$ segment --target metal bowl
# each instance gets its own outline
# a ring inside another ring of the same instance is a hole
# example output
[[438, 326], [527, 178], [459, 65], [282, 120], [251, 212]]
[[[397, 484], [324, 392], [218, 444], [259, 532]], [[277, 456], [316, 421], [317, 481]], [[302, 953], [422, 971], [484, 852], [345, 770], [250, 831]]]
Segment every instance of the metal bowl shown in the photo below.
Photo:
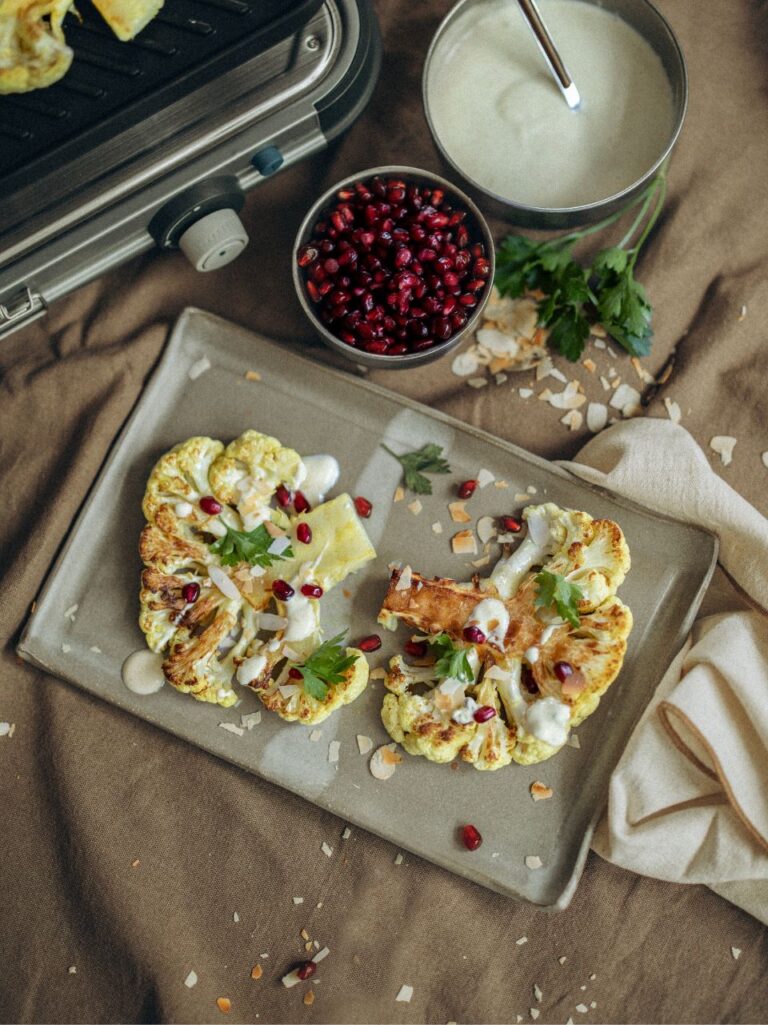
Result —
[[[401, 369], [425, 364], [441, 357], [456, 348], [465, 337], [475, 331], [491, 292], [495, 269], [495, 252], [493, 238], [485, 219], [473, 200], [451, 182], [429, 171], [407, 166], [389, 165], [365, 170], [349, 176], [333, 185], [311, 207], [300, 225], [293, 248], [292, 273], [297, 295], [305, 313], [326, 345], [352, 362], [373, 368], [386, 369]], [[478, 303], [464, 327], [448, 339], [425, 351], [392, 356], [369, 353], [351, 346], [340, 339], [327, 328], [316, 315], [314, 306], [307, 296], [303, 274], [297, 262], [298, 251], [311, 239], [314, 226], [322, 217], [323, 211], [334, 202], [338, 191], [357, 182], [365, 182], [377, 176], [402, 178], [409, 184], [442, 188], [448, 201], [454, 206], [468, 211], [466, 222], [472, 239], [483, 242], [490, 265], [490, 271], [485, 289], [478, 295]]]
[[492, 192], [477, 182], [454, 161], [445, 149], [437, 132], [430, 112], [428, 84], [431, 66], [440, 58], [440, 45], [450, 27], [469, 9], [482, 6], [488, 0], [459, 0], [440, 24], [432, 40], [425, 63], [422, 81], [423, 104], [427, 121], [435, 143], [447, 165], [457, 172], [491, 215], [509, 220], [518, 225], [531, 228], [559, 230], [594, 223], [618, 211], [639, 194], [666, 163], [681, 131], [687, 108], [688, 86], [686, 63], [678, 41], [666, 20], [649, 0], [583, 0], [620, 17], [643, 37], [659, 57], [671, 87], [674, 116], [673, 127], [666, 146], [642, 176], [619, 192], [588, 204], [566, 207], [543, 207], [529, 206]]

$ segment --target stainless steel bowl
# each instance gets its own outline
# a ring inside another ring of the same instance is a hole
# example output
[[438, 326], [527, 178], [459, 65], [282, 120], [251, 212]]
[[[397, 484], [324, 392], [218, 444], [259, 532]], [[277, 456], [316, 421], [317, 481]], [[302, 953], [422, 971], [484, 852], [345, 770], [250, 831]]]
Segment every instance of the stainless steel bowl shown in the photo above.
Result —
[[[468, 335], [475, 331], [490, 294], [495, 270], [495, 252], [493, 238], [484, 217], [473, 200], [451, 182], [429, 171], [407, 166], [389, 165], [365, 170], [349, 176], [333, 185], [310, 208], [299, 227], [292, 253], [292, 275], [298, 298], [307, 316], [326, 345], [354, 363], [381, 369], [403, 369], [428, 363], [450, 352]], [[466, 222], [472, 238], [484, 244], [490, 265], [490, 271], [485, 288], [478, 298], [478, 303], [464, 328], [448, 339], [422, 352], [391, 356], [369, 353], [351, 346], [334, 335], [316, 316], [314, 306], [307, 296], [304, 278], [297, 261], [297, 253], [311, 238], [314, 226], [322, 217], [323, 211], [333, 203], [339, 190], [358, 182], [365, 182], [377, 176], [402, 178], [408, 183], [429, 187], [436, 186], [444, 190], [447, 199], [451, 204], [468, 212]]]
[[674, 113], [673, 128], [666, 146], [643, 176], [619, 192], [589, 204], [567, 207], [540, 207], [528, 206], [492, 192], [473, 179], [447, 153], [435, 128], [429, 107], [428, 82], [433, 61], [440, 58], [440, 44], [451, 25], [469, 9], [482, 6], [488, 0], [459, 0], [440, 24], [433, 38], [425, 63], [422, 81], [422, 91], [425, 114], [434, 140], [445, 162], [459, 174], [489, 213], [525, 227], [559, 230], [594, 223], [616, 212], [637, 196], [667, 162], [680, 133], [687, 109], [688, 85], [686, 64], [680, 45], [666, 20], [649, 0], [583, 0], [619, 16], [639, 33], [650, 45], [660, 59], [670, 83]]

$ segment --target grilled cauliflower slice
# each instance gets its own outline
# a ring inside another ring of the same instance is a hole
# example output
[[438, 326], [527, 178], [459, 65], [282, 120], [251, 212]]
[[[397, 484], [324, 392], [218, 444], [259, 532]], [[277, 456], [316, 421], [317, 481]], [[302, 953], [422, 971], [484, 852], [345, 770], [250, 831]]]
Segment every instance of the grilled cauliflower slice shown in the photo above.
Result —
[[266, 707], [288, 722], [300, 722], [305, 725], [314, 725], [321, 722], [337, 709], [355, 700], [366, 689], [369, 673], [368, 663], [361, 650], [354, 648], [346, 648], [346, 655], [355, 657], [355, 661], [344, 674], [344, 681], [328, 688], [325, 699], [319, 700], [306, 693], [300, 682], [295, 682], [289, 678], [281, 676], [266, 689], [259, 692], [259, 696]]
[[[615, 594], [631, 564], [628, 548], [618, 524], [548, 504], [527, 507], [523, 514], [530, 532], [514, 554], [499, 562], [488, 580], [462, 584], [443, 578], [429, 580], [412, 571], [409, 587], [402, 587], [400, 570], [394, 570], [378, 621], [394, 629], [399, 620], [428, 633], [445, 632], [459, 644], [465, 644], [464, 628], [479, 621], [481, 606], [503, 609], [504, 638], [494, 638], [485, 629], [486, 642], [473, 645], [485, 671], [465, 696], [470, 708], [490, 705], [497, 714], [473, 730], [466, 744], [444, 745], [445, 757], [438, 759], [426, 744], [414, 739], [414, 725], [423, 728], [425, 710], [432, 714], [429, 694], [414, 702], [408, 681], [415, 671], [400, 660], [391, 664], [382, 716], [390, 735], [410, 752], [438, 760], [450, 760], [449, 750], [482, 769], [496, 768], [513, 761], [528, 765], [550, 757], [565, 744], [570, 731], [596, 709], [602, 696], [621, 670], [633, 615]], [[561, 619], [553, 610], [536, 606], [539, 588], [536, 578], [540, 569], [561, 575], [581, 589], [577, 627]], [[431, 670], [419, 669], [420, 679]]]
[[[301, 594], [301, 583], [317, 583], [326, 591], [376, 556], [349, 496], [344, 494], [296, 519], [269, 504], [279, 483], [292, 488], [302, 477], [304, 467], [298, 454], [271, 437], [249, 430], [225, 449], [219, 440], [194, 436], [160, 457], [149, 478], [142, 506], [147, 520], [139, 545], [145, 568], [142, 574], [140, 625], [151, 650], [164, 654], [163, 671], [171, 686], [200, 700], [228, 707], [236, 701], [233, 678], [257, 691], [264, 702], [291, 721], [314, 722], [356, 697], [367, 683], [367, 663], [348, 672], [346, 682], [332, 686], [327, 701], [289, 702], [271, 680], [286, 658], [298, 661], [309, 656], [321, 641], [320, 603]], [[278, 578], [293, 581], [295, 593], [289, 604], [277, 602], [271, 588]], [[281, 627], [265, 640], [259, 614], [271, 607], [280, 617]], [[311, 543], [303, 544], [296, 538], [296, 526], [303, 521], [312, 529]], [[216, 500], [221, 510], [210, 515], [199, 504], [205, 497]], [[236, 559], [245, 558], [254, 543], [253, 565]], [[224, 535], [229, 539], [223, 552], [215, 546]], [[226, 528], [244, 535], [236, 543]], [[266, 550], [269, 565], [258, 564]]]

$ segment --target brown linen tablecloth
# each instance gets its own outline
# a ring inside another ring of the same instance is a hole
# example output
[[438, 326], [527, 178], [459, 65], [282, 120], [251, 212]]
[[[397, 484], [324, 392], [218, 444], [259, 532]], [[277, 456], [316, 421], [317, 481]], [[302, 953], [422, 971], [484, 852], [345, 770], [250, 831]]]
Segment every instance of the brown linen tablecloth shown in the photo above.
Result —
[[[449, 5], [445, 0], [380, 0], [377, 6], [385, 41], [385, 67], [369, 110], [335, 148], [274, 178], [251, 195], [244, 215], [253, 243], [237, 262], [216, 274], [197, 275], [180, 255], [142, 257], [57, 304], [44, 319], [0, 345], [1, 548], [2, 562], [0, 720], [16, 723], [13, 735], [0, 737], [0, 1019], [4, 1021], [224, 1021], [215, 999], [231, 998], [230, 1020], [270, 1022], [493, 1022], [540, 1021], [629, 1022], [766, 1022], [768, 931], [704, 887], [683, 887], [635, 876], [591, 856], [570, 910], [554, 916], [506, 900], [408, 855], [396, 866], [394, 847], [355, 829], [339, 853], [340, 820], [19, 662], [13, 650], [27, 611], [106, 453], [162, 349], [169, 326], [185, 304], [197, 305], [304, 348], [312, 339], [289, 284], [290, 241], [310, 200], [333, 180], [376, 163], [398, 162], [439, 168], [420, 105], [420, 71], [430, 36]], [[768, 447], [768, 348], [765, 342], [768, 200], [767, 5], [745, 0], [664, 0], [660, 5], [683, 42], [692, 79], [689, 116], [672, 165], [668, 204], [639, 270], [655, 305], [656, 341], [647, 367], [656, 372], [677, 347], [675, 371], [648, 412], [664, 416], [664, 396], [680, 403], [683, 423], [706, 449], [713, 434], [737, 437], [733, 463], [720, 471], [748, 499], [768, 514], [768, 471], [759, 458]], [[373, 379], [549, 457], [571, 457], [587, 435], [568, 432], [548, 404], [519, 398], [512, 383], [472, 391], [442, 362], [410, 373], [378, 372]], [[286, 991], [278, 979], [302, 954], [301, 929], [332, 950], [319, 969], [314, 1006], [303, 1005], [304, 986]], [[591, 397], [603, 401], [595, 378], [577, 367]], [[638, 384], [627, 359], [613, 362], [623, 379]], [[415, 987], [410, 1004], [394, 1000], [403, 983]], [[332, 860], [319, 854], [323, 839], [338, 848]], [[601, 371], [612, 365], [605, 352], [594, 352]], [[199, 976], [194, 989], [183, 984], [191, 969]], [[249, 978], [255, 963], [264, 966], [261, 980]]]

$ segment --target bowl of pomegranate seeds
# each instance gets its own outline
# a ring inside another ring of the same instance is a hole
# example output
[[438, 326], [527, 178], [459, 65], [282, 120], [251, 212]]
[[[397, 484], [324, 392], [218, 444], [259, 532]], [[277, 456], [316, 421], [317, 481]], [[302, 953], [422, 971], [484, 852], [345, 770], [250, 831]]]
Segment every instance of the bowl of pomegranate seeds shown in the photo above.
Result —
[[410, 367], [431, 361], [449, 352], [476, 327], [491, 290], [494, 271], [494, 243], [487, 224], [474, 202], [453, 184], [432, 173], [409, 167], [392, 166], [369, 169], [335, 184], [313, 205], [300, 227], [295, 244], [293, 267], [294, 281], [301, 304], [322, 339], [336, 351], [361, 365], [391, 369]]

